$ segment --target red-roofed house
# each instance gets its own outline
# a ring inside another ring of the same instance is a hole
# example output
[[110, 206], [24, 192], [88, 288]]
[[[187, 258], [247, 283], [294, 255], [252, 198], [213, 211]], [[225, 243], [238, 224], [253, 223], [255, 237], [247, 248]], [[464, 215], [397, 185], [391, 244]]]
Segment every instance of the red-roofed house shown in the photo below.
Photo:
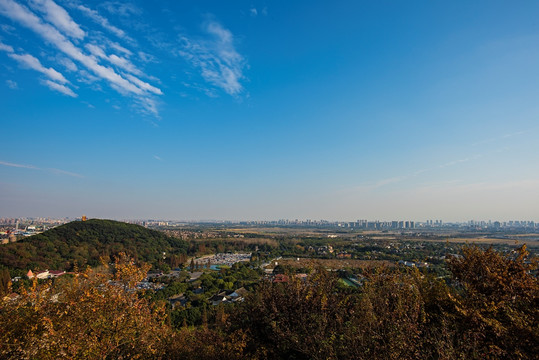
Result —
[[273, 283], [281, 283], [288, 282], [289, 280], [288, 276], [284, 274], [278, 274], [274, 276]]

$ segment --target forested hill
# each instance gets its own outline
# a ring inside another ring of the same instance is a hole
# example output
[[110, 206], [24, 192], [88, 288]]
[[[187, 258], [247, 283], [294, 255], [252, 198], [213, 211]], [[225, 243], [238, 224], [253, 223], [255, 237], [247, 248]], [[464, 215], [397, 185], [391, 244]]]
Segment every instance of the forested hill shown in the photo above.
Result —
[[121, 252], [125, 252], [138, 260], [150, 263], [156, 266], [163, 258], [163, 251], [168, 257], [185, 253], [188, 247], [185, 241], [167, 236], [163, 233], [136, 225], [110, 220], [93, 219], [86, 221], [75, 221], [13, 243], [0, 245], [0, 265], [11, 269], [32, 270], [56, 269], [61, 270], [71, 270], [75, 264], [79, 267], [88, 265], [93, 266], [100, 265], [100, 257], [112, 257]]

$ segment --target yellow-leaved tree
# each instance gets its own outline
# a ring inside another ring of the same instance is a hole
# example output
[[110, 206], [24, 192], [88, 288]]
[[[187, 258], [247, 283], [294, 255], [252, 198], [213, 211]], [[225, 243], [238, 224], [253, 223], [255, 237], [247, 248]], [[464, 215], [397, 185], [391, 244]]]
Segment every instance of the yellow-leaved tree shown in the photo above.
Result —
[[130, 258], [122, 254], [116, 260], [113, 269], [102, 269], [98, 272], [89, 268], [83, 272], [38, 284], [35, 279], [31, 288], [22, 292], [18, 298], [2, 300], [0, 307], [0, 357], [4, 359], [93, 359], [160, 358], [164, 355], [172, 330], [165, 323], [164, 309], [150, 306], [147, 301], [131, 290], [135, 283], [141, 280], [148, 270], [146, 265], [137, 266]]

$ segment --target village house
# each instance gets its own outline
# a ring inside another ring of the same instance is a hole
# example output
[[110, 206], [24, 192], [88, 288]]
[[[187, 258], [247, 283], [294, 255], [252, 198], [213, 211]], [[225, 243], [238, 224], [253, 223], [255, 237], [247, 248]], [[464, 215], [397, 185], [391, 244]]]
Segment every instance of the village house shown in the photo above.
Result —
[[35, 277], [38, 279], [46, 279], [55, 278], [63, 275], [67, 272], [63, 271], [55, 270], [46, 270], [41, 272], [37, 272], [35, 275], [30, 269], [27, 273], [27, 278], [31, 279]]

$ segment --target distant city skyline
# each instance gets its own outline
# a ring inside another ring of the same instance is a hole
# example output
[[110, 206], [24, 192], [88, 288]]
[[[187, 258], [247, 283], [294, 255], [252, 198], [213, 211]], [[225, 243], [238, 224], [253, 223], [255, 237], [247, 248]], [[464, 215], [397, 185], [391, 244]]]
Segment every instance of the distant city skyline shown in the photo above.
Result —
[[[315, 225], [326, 224], [349, 225], [353, 227], [367, 227], [366, 224], [382, 224], [386, 227], [401, 228], [413, 228], [417, 225], [425, 227], [439, 227], [458, 224], [460, 225], [481, 226], [524, 226], [539, 227], [539, 221], [527, 219], [516, 219], [505, 221], [497, 219], [490, 219], [486, 220], [476, 219], [472, 219], [464, 221], [445, 221], [441, 219], [414, 220], [392, 219], [394, 220], [380, 219], [358, 219], [354, 220], [318, 219], [267, 219], [263, 220], [245, 219], [240, 220], [236, 219], [164, 219], [152, 218], [144, 219], [112, 218], [108, 220], [122, 221], [142, 225], [146, 225], [150, 224], [157, 225], [178, 224], [187, 223], [194, 224], [215, 223], [232, 224], [236, 223], [251, 224], [264, 224], [307, 225], [311, 224]], [[0, 217], [0, 225], [13, 225], [21, 223], [41, 223], [62, 224], [67, 222], [92, 219], [84, 215], [76, 217]]]
[[471, 219], [507, 221], [518, 219], [539, 221], [539, 88], [538, 3], [533, 1], [420, 2], [312, 1], [159, 2], [158, 6], [144, 1], [0, 0], [0, 124], [2, 135], [0, 155], [0, 217], [79, 216], [83, 214], [93, 218], [227, 220], [318, 219], [353, 221], [358, 219], [467, 221]]

